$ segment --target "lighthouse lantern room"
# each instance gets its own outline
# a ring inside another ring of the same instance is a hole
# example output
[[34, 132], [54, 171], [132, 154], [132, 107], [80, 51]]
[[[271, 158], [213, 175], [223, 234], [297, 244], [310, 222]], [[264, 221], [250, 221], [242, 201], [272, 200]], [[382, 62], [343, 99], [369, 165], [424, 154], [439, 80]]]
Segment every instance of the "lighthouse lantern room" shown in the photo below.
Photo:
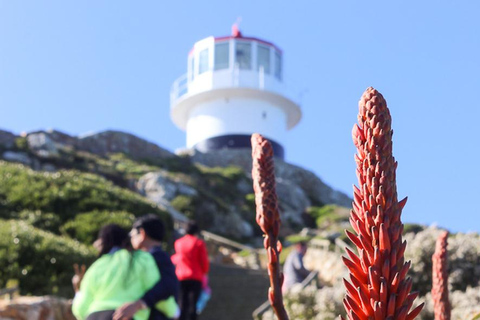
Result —
[[186, 131], [187, 139], [187, 148], [194, 148], [202, 152], [226, 148], [250, 148], [250, 137], [252, 133], [260, 133], [272, 142], [275, 156], [284, 159], [283, 144], [287, 130], [293, 128], [299, 121], [301, 117], [300, 107], [288, 94], [283, 82], [282, 52], [275, 44], [256, 38], [244, 37], [234, 25], [231, 36], [206, 38], [195, 43], [188, 56], [188, 73], [175, 81], [171, 90], [171, 116], [174, 123], [181, 129]]

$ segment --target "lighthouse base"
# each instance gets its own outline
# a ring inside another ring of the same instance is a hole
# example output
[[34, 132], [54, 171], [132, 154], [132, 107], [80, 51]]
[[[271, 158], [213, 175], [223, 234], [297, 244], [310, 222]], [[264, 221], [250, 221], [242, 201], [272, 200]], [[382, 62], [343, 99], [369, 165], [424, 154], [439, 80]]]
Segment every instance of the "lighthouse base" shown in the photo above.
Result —
[[[195, 149], [201, 152], [207, 152], [215, 150], [224, 149], [235, 149], [246, 148], [251, 149], [251, 135], [242, 135], [226, 135], [214, 137], [201, 141], [194, 146]], [[284, 160], [284, 150], [283, 146], [276, 142], [270, 139], [268, 139], [272, 145], [274, 156], [283, 160]]]

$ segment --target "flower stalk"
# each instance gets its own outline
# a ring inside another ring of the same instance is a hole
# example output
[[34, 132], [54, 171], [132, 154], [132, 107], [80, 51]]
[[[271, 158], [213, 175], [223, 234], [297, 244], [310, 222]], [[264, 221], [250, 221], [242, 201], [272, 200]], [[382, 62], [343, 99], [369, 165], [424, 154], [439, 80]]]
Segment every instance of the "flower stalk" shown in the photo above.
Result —
[[354, 198], [350, 221], [355, 233], [346, 231], [347, 235], [357, 248], [357, 254], [347, 249], [347, 257], [342, 257], [350, 273], [350, 281], [344, 279], [346, 290], [344, 302], [348, 320], [366, 320], [370, 319], [381, 320], [412, 320], [420, 313], [423, 303], [410, 311], [418, 293], [411, 293], [412, 281], [407, 275], [411, 262], [405, 262], [404, 255], [407, 241], [402, 241], [403, 224], [400, 219], [402, 210], [406, 203], [407, 198], [397, 201], [396, 172], [397, 164], [392, 153], [392, 141], [391, 116], [385, 100], [378, 91], [370, 87], [364, 93], [359, 102], [358, 124], [353, 125], [352, 137], [357, 150], [355, 157], [359, 187], [354, 186]]
[[264, 234], [264, 246], [267, 252], [268, 260], [268, 273], [270, 281], [270, 287], [268, 293], [268, 299], [278, 319], [283, 320], [288, 320], [288, 316], [283, 303], [283, 299], [281, 290], [283, 282], [283, 274], [280, 269], [279, 255], [282, 249], [278, 236], [281, 223], [278, 207], [274, 171], [273, 150], [269, 141], [259, 134], [253, 134], [251, 138], [252, 150], [252, 171], [253, 187], [255, 195], [256, 211], [256, 222], [260, 227]]
[[437, 238], [435, 252], [432, 258], [433, 265], [432, 270], [432, 297], [434, 304], [434, 310], [435, 320], [450, 320], [451, 316], [451, 306], [449, 301], [448, 284], [448, 256], [447, 252], [448, 240], [448, 231], [445, 231]]

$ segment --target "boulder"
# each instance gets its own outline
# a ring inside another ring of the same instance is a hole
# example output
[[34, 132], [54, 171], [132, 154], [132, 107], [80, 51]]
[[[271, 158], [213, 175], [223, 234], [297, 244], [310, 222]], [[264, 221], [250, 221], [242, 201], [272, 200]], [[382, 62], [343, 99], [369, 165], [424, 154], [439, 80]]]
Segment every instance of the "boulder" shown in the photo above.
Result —
[[100, 155], [105, 155], [109, 153], [124, 153], [130, 156], [134, 159], [141, 160], [154, 158], [159, 159], [172, 158], [176, 156], [169, 151], [162, 148], [153, 143], [147, 141], [128, 133], [112, 130], [102, 132], [79, 137], [78, 142], [78, 148], [85, 151]]
[[32, 161], [32, 160], [27, 153], [23, 152], [6, 151], [2, 154], [2, 158], [8, 161], [15, 162], [19, 162], [26, 165], [31, 165]]
[[45, 131], [53, 141], [54, 141], [59, 145], [66, 147], [74, 147], [78, 144], [77, 140], [79, 140], [75, 137], [60, 131], [51, 129], [49, 129]]
[[232, 165], [240, 167], [249, 175], [251, 174], [252, 165], [251, 150], [249, 149], [222, 149], [211, 151], [206, 153], [193, 149], [182, 149], [176, 151], [177, 155], [184, 156], [188, 156], [194, 162], [202, 164], [211, 167], [226, 167]]
[[314, 203], [321, 204], [334, 204], [346, 207], [351, 207], [352, 199], [342, 192], [335, 190], [326, 184], [312, 172], [303, 168], [279, 160], [275, 162], [275, 176], [282, 179], [299, 186]]
[[253, 236], [253, 226], [246, 222], [243, 218], [236, 210], [232, 210], [227, 214], [217, 214], [213, 215], [213, 222], [209, 231], [219, 234], [225, 235], [236, 239], [243, 238], [248, 238]]
[[16, 137], [13, 133], [6, 131], [0, 129], [0, 145], [5, 147], [6, 148], [11, 148], [14, 146]]
[[163, 171], [151, 172], [146, 174], [140, 178], [136, 184], [136, 190], [138, 192], [154, 202], [159, 204], [163, 204], [167, 203], [173, 199], [178, 195], [196, 196], [197, 192], [195, 189], [183, 183], [170, 178], [167, 171], [161, 170]]
[[304, 190], [297, 185], [287, 180], [280, 178], [276, 178], [276, 188], [277, 196], [280, 202], [287, 204], [291, 209], [295, 211], [302, 212], [307, 208], [311, 206], [311, 202], [308, 197]]
[[[280, 159], [275, 159], [275, 170], [277, 193], [282, 221], [282, 235], [287, 235], [292, 233], [296, 229], [305, 225], [303, 215], [308, 207], [315, 205], [333, 204], [350, 208], [352, 200], [345, 194], [335, 190], [327, 185], [311, 171], [302, 168], [288, 163]], [[191, 161], [211, 167], [224, 167], [233, 165], [242, 168], [248, 176], [251, 176], [252, 161], [250, 149], [224, 149], [212, 151], [205, 153], [192, 149], [184, 149], [176, 152], [177, 154], [190, 157]], [[212, 232], [218, 232], [222, 234], [227, 234], [229, 230], [236, 230], [236, 233], [243, 233], [240, 230], [240, 221], [235, 219], [241, 218], [240, 214], [237, 218], [230, 218], [231, 221], [223, 221], [222, 218], [216, 217], [211, 229]], [[251, 186], [242, 185], [242, 188], [248, 193], [252, 192]], [[231, 222], [235, 222], [238, 225], [233, 227]], [[244, 236], [248, 230], [244, 230]], [[233, 215], [230, 211], [229, 215]]]
[[49, 296], [44, 296], [42, 297], [19, 297], [12, 300], [4, 300], [0, 301], [0, 320], [76, 320], [71, 311], [71, 300]]
[[[275, 159], [275, 173], [277, 181], [288, 181], [291, 185], [295, 185], [302, 189], [313, 204], [334, 204], [347, 207], [351, 207], [352, 198], [343, 193], [333, 189], [326, 184], [312, 172], [303, 168], [288, 163], [280, 159]], [[213, 167], [217, 166], [224, 167], [231, 165], [239, 166], [249, 175], [251, 174], [252, 162], [250, 149], [224, 149], [212, 151], [204, 153], [194, 149], [184, 149], [178, 152], [180, 155], [188, 155], [192, 161], [208, 166]]]
[[48, 158], [54, 156], [59, 156], [58, 148], [59, 149], [57, 144], [46, 131], [40, 131], [39, 132], [27, 133], [27, 140], [29, 148], [33, 153], [39, 157], [44, 158]]

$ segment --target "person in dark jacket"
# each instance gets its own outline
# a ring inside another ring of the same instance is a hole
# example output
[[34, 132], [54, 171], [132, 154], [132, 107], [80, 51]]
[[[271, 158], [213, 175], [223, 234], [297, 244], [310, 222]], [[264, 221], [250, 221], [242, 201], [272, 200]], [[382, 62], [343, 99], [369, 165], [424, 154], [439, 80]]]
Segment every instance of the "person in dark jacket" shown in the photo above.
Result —
[[129, 319], [137, 311], [144, 308], [151, 308], [149, 320], [165, 320], [172, 319], [178, 316], [179, 312], [178, 306], [175, 302], [175, 310], [169, 309], [168, 314], [163, 313], [156, 309], [155, 305], [161, 301], [160, 303], [167, 302], [171, 305], [172, 299], [177, 300], [179, 292], [179, 282], [176, 275], [174, 266], [168, 254], [161, 247], [164, 235], [164, 224], [154, 213], [138, 218], [134, 223], [130, 232], [131, 242], [134, 249], [138, 249], [149, 252], [153, 257], [160, 272], [161, 278], [159, 282], [150, 290], [144, 294], [142, 298], [134, 302], [128, 303], [117, 309], [112, 320]]

